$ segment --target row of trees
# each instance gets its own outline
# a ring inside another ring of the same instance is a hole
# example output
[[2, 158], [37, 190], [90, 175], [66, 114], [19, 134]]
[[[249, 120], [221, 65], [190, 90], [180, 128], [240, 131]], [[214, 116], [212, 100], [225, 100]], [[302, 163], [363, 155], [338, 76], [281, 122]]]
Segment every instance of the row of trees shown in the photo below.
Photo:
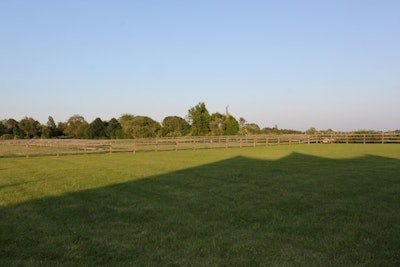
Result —
[[[227, 111], [223, 114], [218, 112], [211, 114], [207, 111], [206, 104], [202, 102], [188, 110], [186, 119], [176, 116], [168, 116], [160, 123], [147, 116], [136, 116], [129, 114], [125, 114], [117, 119], [113, 118], [108, 121], [104, 121], [98, 118], [89, 123], [80, 115], [73, 115], [65, 122], [56, 122], [50, 115], [45, 126], [33, 118], [26, 117], [17, 122], [15, 119], [6, 119], [0, 122], [0, 139], [31, 138], [49, 138], [110, 139], [137, 138], [162, 137], [194, 136], [217, 135], [243, 135], [266, 134], [300, 134], [304, 132], [294, 130], [280, 129], [276, 126], [271, 128], [265, 128], [261, 129], [256, 123], [249, 123], [243, 118], [237, 120], [231, 115]], [[333, 133], [333, 130], [319, 131], [312, 127], [306, 131], [307, 134], [324, 133]]]
[[187, 114], [186, 119], [176, 116], [168, 116], [160, 123], [147, 116], [136, 116], [129, 114], [124, 114], [119, 119], [113, 118], [108, 121], [104, 121], [99, 117], [89, 123], [80, 115], [73, 115], [65, 122], [60, 122], [56, 123], [53, 117], [49, 116], [47, 123], [44, 125], [29, 116], [17, 121], [13, 118], [0, 121], [0, 139], [29, 138], [84, 138], [95, 139], [106, 138], [111, 139], [134, 138], [163, 137], [172, 137], [192, 135], [194, 136], [215, 135], [238, 135], [268, 133], [279, 133], [277, 127], [270, 130], [268, 128], [261, 130], [257, 124], [249, 123], [243, 118], [237, 120], [227, 112], [224, 114], [218, 112], [210, 114], [207, 109], [205, 103], [201, 103], [189, 109]]

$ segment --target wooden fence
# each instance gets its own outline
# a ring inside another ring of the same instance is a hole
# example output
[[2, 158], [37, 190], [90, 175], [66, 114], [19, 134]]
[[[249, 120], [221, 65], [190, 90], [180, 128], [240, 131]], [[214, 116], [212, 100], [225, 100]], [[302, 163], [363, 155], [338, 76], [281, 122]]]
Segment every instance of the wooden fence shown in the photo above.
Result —
[[319, 135], [264, 135], [242, 136], [217, 136], [195, 137], [163, 138], [130, 139], [110, 140], [88, 140], [66, 139], [41, 139], [19, 140], [0, 140], [0, 157], [17, 156], [53, 155], [74, 154], [105, 153], [126, 152], [158, 151], [177, 150], [187, 150], [241, 147], [252, 147], [278, 145], [311, 144], [316, 143], [332, 144], [341, 143], [358, 143], [362, 144], [377, 143], [381, 144], [394, 143], [400, 144], [400, 134], [393, 134], [384, 133], [380, 134], [345, 134]]

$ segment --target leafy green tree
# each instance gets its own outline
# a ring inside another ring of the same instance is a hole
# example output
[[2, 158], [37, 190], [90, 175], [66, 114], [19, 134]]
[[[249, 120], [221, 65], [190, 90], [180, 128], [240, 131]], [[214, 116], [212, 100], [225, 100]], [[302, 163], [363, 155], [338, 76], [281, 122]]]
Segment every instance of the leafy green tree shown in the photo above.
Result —
[[159, 135], [161, 128], [160, 124], [149, 117], [145, 116], [135, 116], [127, 114], [120, 117], [120, 121], [124, 134], [128, 138], [146, 138], [155, 137]]
[[225, 133], [227, 135], [237, 135], [239, 132], [239, 124], [237, 120], [232, 116], [228, 114], [229, 115], [225, 116], [225, 124], [226, 128]]
[[57, 127], [57, 132], [58, 132], [57, 136], [65, 136], [66, 134], [65, 135], [65, 130], [67, 127], [67, 122], [58, 122]]
[[0, 136], [4, 135], [5, 133], [6, 135], [6, 129], [7, 131], [5, 124], [4, 126], [4, 122], [2, 121], [0, 121]]
[[310, 127], [307, 131], [306, 129], [306, 134], [311, 135], [318, 133], [317, 132], [316, 128], [314, 127]]
[[242, 117], [240, 117], [239, 120], [239, 134], [241, 135], [245, 135], [247, 134], [246, 125], [247, 121]]
[[106, 137], [113, 139], [119, 139], [123, 138], [122, 126], [118, 120], [114, 118], [112, 118], [107, 124], [105, 132], [106, 132]]
[[211, 114], [209, 126], [211, 135], [217, 135], [217, 136], [221, 135], [225, 135], [226, 131], [226, 121], [225, 116], [218, 112]]
[[209, 128], [210, 126], [211, 135], [234, 135], [238, 134], [239, 130], [239, 124], [237, 120], [232, 116], [229, 114], [227, 109], [226, 108], [226, 113], [222, 114], [218, 112], [212, 114], [210, 119], [210, 123]]
[[64, 131], [67, 136], [80, 139], [85, 137], [85, 131], [89, 124], [88, 123], [84, 118], [83, 116], [77, 114], [70, 117], [67, 122]]
[[48, 119], [47, 123], [47, 127], [54, 130], [58, 127], [57, 126], [53, 117], [51, 116], [49, 116]]
[[100, 138], [105, 138], [106, 136], [106, 123], [101, 120], [100, 118], [97, 118], [87, 126], [86, 131], [86, 137], [93, 139]]
[[154, 137], [158, 136], [159, 132], [161, 129], [161, 125], [157, 122], [149, 117], [145, 116], [137, 116], [133, 119], [132, 124], [132, 129], [131, 133], [134, 138], [147, 138]]
[[187, 120], [191, 125], [191, 134], [194, 136], [202, 136], [207, 135], [210, 131], [209, 125], [210, 123], [211, 117], [206, 107], [205, 103], [201, 102], [199, 104], [192, 108], [188, 110]]
[[247, 123], [245, 126], [246, 131], [247, 133], [252, 135], [256, 134], [260, 134], [260, 128], [257, 124], [253, 123]]
[[162, 135], [164, 136], [173, 137], [184, 136], [189, 134], [191, 128], [189, 123], [184, 119], [180, 117], [176, 116], [167, 116], [169, 117], [165, 117], [162, 123]]
[[23, 137], [23, 134], [19, 128], [18, 123], [19, 122], [14, 119], [10, 118], [10, 119], [4, 121], [3, 123], [6, 129], [5, 128], [5, 132], [4, 136], [7, 136], [6, 139], [16, 138], [19, 137]]
[[50, 138], [57, 137], [63, 135], [63, 131], [57, 126], [53, 117], [51, 116], [49, 116], [46, 125], [47, 126], [43, 126], [42, 133], [42, 137], [45, 138]]
[[42, 130], [41, 137], [45, 139], [48, 139], [52, 137], [52, 134], [50, 128], [46, 126], [43, 126]]
[[18, 122], [18, 126], [24, 135], [23, 137], [26, 138], [38, 137], [41, 135], [41, 131], [42, 127], [40, 123], [32, 118], [30, 117], [26, 117], [24, 118]]
[[257, 124], [253, 123], [247, 123], [247, 122], [242, 116], [239, 120], [238, 125], [239, 123], [239, 134], [243, 135], [252, 134], [250, 135], [259, 134], [261, 133], [260, 127]]
[[133, 138], [131, 132], [131, 128], [132, 122], [135, 116], [131, 114], [124, 114], [119, 118], [119, 122], [121, 126], [123, 135], [123, 138]]

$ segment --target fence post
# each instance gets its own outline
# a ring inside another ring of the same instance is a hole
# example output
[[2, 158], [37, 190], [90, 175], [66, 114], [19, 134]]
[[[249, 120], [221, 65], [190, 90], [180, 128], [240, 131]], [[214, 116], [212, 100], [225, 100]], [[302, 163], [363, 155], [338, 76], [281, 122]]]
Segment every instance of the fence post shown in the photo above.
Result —
[[364, 133], [363, 138], [363, 144], [366, 144], [366, 135]]
[[349, 137], [347, 133], [346, 135], [346, 144], [350, 143], [349, 142]]
[[133, 153], [136, 153], [136, 139], [134, 139], [133, 142]]
[[382, 144], [384, 144], [384, 133], [382, 131]]
[[178, 149], [178, 140], [179, 139], [175, 138], [175, 151], [179, 150]]
[[266, 140], [266, 146], [268, 146], [269, 142], [269, 137], [267, 135]]
[[289, 137], [289, 145], [291, 145], [291, 137]]
[[158, 152], [158, 138], [156, 138], [155, 141], [155, 152]]
[[112, 150], [112, 142], [110, 139], [110, 143], [109, 152], [111, 155], [113, 151]]
[[57, 143], [57, 157], [59, 157], [60, 149], [60, 141], [58, 138]]
[[307, 135], [308, 143], [309, 145], [310, 143], [310, 135]]
[[26, 141], [26, 145], [25, 149], [26, 151], [25, 150], [26, 154], [26, 158], [30, 157], [29, 156], [29, 140]]

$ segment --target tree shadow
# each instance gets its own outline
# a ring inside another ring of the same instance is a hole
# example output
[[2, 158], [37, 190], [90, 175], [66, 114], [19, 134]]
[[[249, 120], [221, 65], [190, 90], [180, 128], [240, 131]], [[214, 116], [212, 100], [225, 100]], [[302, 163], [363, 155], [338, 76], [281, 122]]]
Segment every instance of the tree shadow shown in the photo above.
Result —
[[286, 157], [275, 161], [239, 157], [135, 181], [45, 198], [0, 208], [0, 265], [58, 266], [92, 266], [96, 265], [149, 266], [169, 265], [174, 266], [197, 266], [328, 265], [377, 265], [394, 266], [400, 264], [400, 193], [400, 160], [369, 155], [358, 158], [337, 160], [293, 153]]

